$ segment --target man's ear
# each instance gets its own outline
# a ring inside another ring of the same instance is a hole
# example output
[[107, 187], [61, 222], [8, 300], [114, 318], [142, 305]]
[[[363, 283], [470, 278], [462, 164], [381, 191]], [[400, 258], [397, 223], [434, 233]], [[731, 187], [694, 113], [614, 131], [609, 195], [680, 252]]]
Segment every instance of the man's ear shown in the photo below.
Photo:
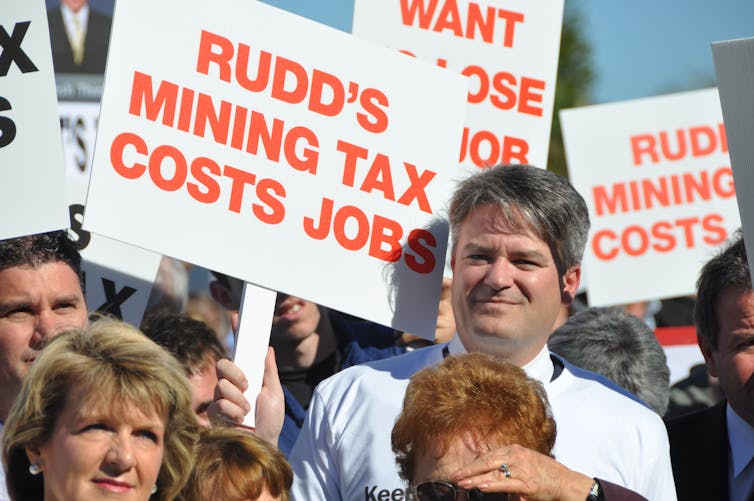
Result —
[[577, 264], [568, 269], [563, 276], [562, 282], [561, 301], [564, 305], [570, 305], [574, 300], [579, 288], [581, 272], [581, 264]]
[[716, 360], [714, 355], [715, 349], [711, 346], [709, 342], [704, 339], [700, 336], [697, 336], [697, 342], [704, 358], [707, 368], [709, 374], [714, 377], [718, 376], [716, 365]]

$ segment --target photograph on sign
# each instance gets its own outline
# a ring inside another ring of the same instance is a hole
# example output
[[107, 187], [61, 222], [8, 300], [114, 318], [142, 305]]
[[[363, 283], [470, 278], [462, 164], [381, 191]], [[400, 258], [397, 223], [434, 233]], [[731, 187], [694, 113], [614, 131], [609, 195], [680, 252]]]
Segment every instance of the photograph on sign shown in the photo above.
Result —
[[46, 13], [48, 21], [58, 101], [98, 102], [101, 96], [115, 0], [45, 0]]
[[22, 0], [4, 3], [0, 15], [0, 37], [3, 41], [0, 60], [0, 210], [4, 214], [15, 214], [17, 217], [3, 217], [0, 223], [0, 240], [64, 228], [68, 223], [63, 159], [54, 77], [47, 20], [43, 0]]
[[717, 42], [712, 44], [712, 49], [718, 85], [719, 98], [727, 134], [730, 158], [738, 194], [738, 203], [745, 242], [747, 242], [747, 256], [749, 264], [754, 263], [754, 140], [754, 66], [754, 38]]
[[354, 0], [353, 34], [457, 72], [469, 77], [468, 107], [463, 131], [460, 161], [463, 171], [470, 173], [480, 167], [502, 163], [524, 163], [544, 168], [547, 164], [564, 5], [563, 0], [544, 2], [509, 1], [496, 0], [483, 3], [465, 0]]
[[[428, 336], [433, 335], [447, 240], [447, 226], [440, 222], [454, 182], [468, 87], [467, 78], [258, 2], [223, 0], [214, 3], [140, 0], [116, 4], [84, 225], [84, 229], [126, 242], [406, 331]], [[162, 20], [171, 17], [171, 30], [166, 30]]]
[[598, 306], [688, 295], [695, 293], [695, 282], [702, 265], [740, 224], [724, 126], [716, 88], [561, 111], [561, 120], [569, 173], [573, 184], [585, 199], [590, 210], [591, 230], [585, 253], [584, 268], [589, 304]]

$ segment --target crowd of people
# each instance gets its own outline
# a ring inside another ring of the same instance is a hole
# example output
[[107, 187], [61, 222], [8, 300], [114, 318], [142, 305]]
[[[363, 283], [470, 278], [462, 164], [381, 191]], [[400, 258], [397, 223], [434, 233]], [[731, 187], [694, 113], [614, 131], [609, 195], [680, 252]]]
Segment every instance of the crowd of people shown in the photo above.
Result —
[[[754, 293], [741, 232], [700, 271], [695, 311], [700, 350], [725, 399], [709, 409], [664, 421], [670, 394], [666, 359], [650, 328], [639, 320], [617, 309], [589, 309], [563, 318], [579, 291], [582, 258], [590, 226], [586, 202], [565, 178], [535, 166], [498, 166], [482, 170], [458, 184], [449, 205], [452, 275], [439, 308], [438, 332], [452, 330], [432, 344], [283, 293], [278, 295], [254, 430], [241, 425], [248, 410], [246, 375], [230, 360], [226, 338], [228, 321], [207, 321], [185, 301], [158, 301], [139, 327], [89, 313], [82, 290], [81, 258], [65, 230], [0, 241], [0, 413], [3, 469], [0, 500], [300, 500], [627, 500], [749, 500], [754, 482]], [[209, 288], [215, 302], [230, 313], [239, 307], [241, 282], [217, 272]]]

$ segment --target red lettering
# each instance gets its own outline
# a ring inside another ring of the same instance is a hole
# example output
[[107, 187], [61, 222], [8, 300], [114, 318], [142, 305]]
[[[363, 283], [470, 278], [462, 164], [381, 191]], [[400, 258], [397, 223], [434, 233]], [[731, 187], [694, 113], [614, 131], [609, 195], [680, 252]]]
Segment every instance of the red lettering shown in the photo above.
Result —
[[[171, 192], [180, 189], [184, 184], [187, 178], [188, 168], [185, 157], [177, 148], [167, 145], [161, 145], [154, 149], [149, 159], [148, 168], [150, 176], [154, 184], [160, 189]], [[172, 160], [174, 165], [174, 172], [172, 178], [164, 176], [162, 166], [166, 158]]]
[[256, 178], [255, 174], [227, 165], [225, 165], [223, 171], [223, 175], [232, 179], [231, 194], [229, 204], [229, 210], [238, 213], [240, 213], [245, 188], [245, 184], [254, 185]]
[[148, 155], [148, 148], [145, 142], [138, 135], [131, 133], [121, 133], [113, 140], [110, 150], [110, 158], [111, 164], [116, 172], [127, 179], [136, 179], [142, 176], [147, 168], [145, 164], [135, 162], [130, 166], [125, 165], [123, 161], [124, 151], [127, 146], [133, 146], [138, 154], [144, 155]]
[[[403, 234], [403, 229], [399, 223], [391, 219], [377, 215], [373, 216], [373, 224], [369, 250], [369, 255], [387, 262], [394, 262], [399, 260], [401, 256], [401, 247], [400, 240]], [[387, 250], [383, 247], [387, 245]]]
[[[537, 106], [530, 104], [533, 102], [541, 104], [543, 101], [543, 92], [545, 88], [545, 81], [526, 77], [521, 77], [521, 87], [518, 110], [519, 112], [541, 117], [543, 114], [543, 109], [541, 106]], [[541, 92], [534, 92], [536, 91], [543, 91]]]
[[327, 237], [330, 231], [330, 221], [331, 223], [334, 204], [333, 200], [323, 196], [320, 212], [319, 226], [315, 226], [314, 219], [307, 216], [303, 220], [303, 227], [306, 234], [310, 237], [317, 240], [322, 240]]
[[427, 230], [421, 229], [414, 229], [409, 234], [407, 241], [409, 247], [421, 260], [409, 253], [405, 253], [405, 260], [408, 267], [417, 273], [426, 274], [434, 270], [436, 261], [434, 254], [428, 247], [436, 248], [437, 243], [433, 234]]
[[378, 89], [368, 88], [363, 90], [360, 96], [360, 104], [366, 113], [359, 112], [356, 114], [358, 123], [365, 131], [375, 133], [380, 133], [386, 130], [388, 125], [388, 117], [386, 112], [379, 106], [388, 107], [388, 97]]
[[630, 140], [634, 165], [642, 165], [642, 155], [648, 154], [652, 163], [657, 163], [659, 160], [659, 156], [656, 150], [656, 142], [655, 137], [650, 134], [643, 134], [641, 135], [631, 136]]
[[248, 73], [251, 48], [245, 44], [239, 43], [238, 56], [238, 62], [235, 71], [236, 81], [245, 89], [254, 92], [261, 92], [267, 87], [270, 72], [272, 55], [266, 51], [260, 51], [259, 56], [259, 61], [254, 79], [250, 79]]
[[421, 175], [417, 175], [417, 168], [408, 162], [404, 162], [405, 169], [410, 182], [410, 185], [397, 202], [407, 206], [415, 199], [417, 200], [420, 210], [432, 215], [432, 210], [425, 191], [426, 187], [436, 175], [436, 173], [428, 170], [423, 171]]
[[[190, 169], [192, 177], [199, 183], [191, 182], [187, 183], [187, 190], [192, 198], [202, 203], [208, 204], [216, 202], [219, 198], [221, 192], [219, 183], [215, 180], [213, 176], [221, 176], [221, 168], [216, 162], [206, 157], [198, 157], [191, 162]], [[201, 190], [202, 185], [206, 191]]]
[[[230, 82], [231, 74], [230, 62], [233, 56], [234, 52], [233, 44], [226, 38], [202, 29], [198, 54], [196, 71], [202, 74], [209, 75], [209, 66], [211, 62], [217, 64], [219, 73], [219, 78], [224, 81]], [[212, 48], [218, 48], [220, 52], [214, 52]]]
[[[354, 251], [363, 248], [366, 244], [369, 238], [369, 222], [366, 215], [357, 207], [348, 205], [341, 208], [336, 212], [333, 222], [333, 233], [338, 243], [345, 249]], [[354, 220], [356, 225], [356, 233], [351, 239], [346, 233], [346, 228], [349, 218]]]
[[355, 182], [355, 178], [356, 164], [358, 159], [366, 159], [368, 156], [368, 150], [366, 149], [342, 140], [338, 140], [336, 150], [345, 153], [345, 158], [342, 183], [347, 186], [353, 187]]
[[601, 243], [603, 239], [608, 239], [611, 241], [617, 240], [617, 235], [611, 230], [604, 229], [596, 232], [595, 233], [592, 240], [592, 249], [596, 257], [601, 260], [608, 261], [616, 257], [619, 253], [619, 249], [615, 247], [604, 252]]
[[[312, 83], [311, 94], [308, 109], [325, 116], [336, 116], [343, 108], [345, 100], [345, 90], [343, 85], [337, 77], [328, 73], [315, 69], [312, 71]], [[323, 102], [323, 93], [325, 86], [329, 88], [332, 95], [330, 102], [328, 103]]]
[[285, 213], [285, 207], [281, 201], [273, 195], [284, 198], [286, 194], [285, 189], [278, 181], [268, 178], [264, 178], [257, 183], [256, 192], [258, 199], [266, 205], [262, 205], [256, 203], [252, 204], [252, 211], [259, 221], [269, 224], [279, 224], [284, 219]]
[[724, 218], [719, 214], [707, 214], [702, 220], [702, 228], [708, 233], [703, 237], [703, 241], [707, 244], [712, 246], [722, 244], [728, 237], [727, 229], [721, 224], [724, 223]]
[[672, 250], [676, 247], [676, 239], [672, 232], [673, 227], [668, 221], [661, 221], [652, 226], [651, 233], [654, 238], [652, 245], [653, 249], [659, 252], [668, 252]]
[[[304, 67], [298, 63], [292, 60], [278, 56], [276, 60], [271, 91], [271, 97], [292, 104], [296, 104], [301, 102], [306, 98], [308, 86], [308, 76]], [[294, 86], [292, 89], [287, 89], [286, 84], [292, 79]], [[288, 75], [292, 76], [289, 79]]]
[[129, 113], [136, 116], [142, 116], [142, 105], [145, 109], [144, 115], [148, 120], [156, 121], [161, 111], [163, 115], [162, 124], [172, 127], [174, 121], [178, 95], [178, 85], [165, 81], [161, 82], [156, 95], [153, 94], [152, 83], [152, 79], [150, 75], [135, 71], [132, 86], [131, 96], [129, 108]]
[[382, 191], [384, 198], [395, 202], [395, 196], [393, 186], [393, 181], [388, 156], [378, 153], [365, 177], [360, 189], [368, 194], [375, 189]]
[[[319, 146], [318, 140], [313, 131], [303, 126], [299, 126], [291, 129], [286, 136], [284, 145], [286, 161], [296, 170], [316, 175], [319, 155], [318, 151], [310, 147], [315, 148]], [[297, 152], [298, 144], [300, 139], [304, 140], [305, 146], [300, 157]]]
[[[621, 242], [622, 247], [628, 256], [638, 256], [645, 253], [649, 245], [648, 236], [643, 227], [637, 225], [633, 225], [626, 228], [622, 233]], [[633, 245], [638, 238], [638, 246]], [[632, 238], [632, 235], [636, 235], [636, 238]]]

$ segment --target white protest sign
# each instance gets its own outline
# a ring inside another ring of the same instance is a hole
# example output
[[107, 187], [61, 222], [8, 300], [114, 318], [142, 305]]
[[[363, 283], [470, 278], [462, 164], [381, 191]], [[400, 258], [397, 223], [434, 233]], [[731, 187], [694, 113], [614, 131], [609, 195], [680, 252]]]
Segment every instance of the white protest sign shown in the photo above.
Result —
[[719, 96], [729, 143], [731, 163], [738, 192], [738, 201], [749, 266], [754, 262], [754, 91], [754, 38], [712, 43], [712, 47], [719, 92]]
[[[546, 168], [550, 137], [564, 1], [531, 2], [522, 0], [489, 0], [482, 2], [459, 0], [354, 0], [353, 34], [382, 44], [469, 76], [468, 108], [462, 140], [461, 165], [467, 173], [479, 167], [501, 163], [527, 163]], [[437, 102], [437, 115], [444, 113], [444, 102]]]
[[716, 89], [704, 90], [561, 111], [561, 121], [570, 177], [573, 184], [586, 200], [592, 224], [584, 261], [590, 305], [608, 305], [693, 294], [700, 268], [740, 223], [724, 128]]
[[0, 221], [0, 240], [64, 228], [68, 225], [62, 148], [57, 113], [57, 102], [46, 12], [43, 0], [16, 0], [3, 3], [0, 13], [0, 212], [5, 215]]
[[135, 326], [140, 326], [161, 259], [161, 255], [99, 235], [90, 233], [82, 228], [85, 201], [89, 179], [100, 103], [64, 101], [59, 103], [60, 123], [66, 169], [66, 186], [70, 224], [70, 234], [75, 241], [82, 257], [82, 268], [84, 275], [84, 293], [89, 310], [113, 315]]
[[[430, 337], [434, 332], [448, 229], [438, 219], [450, 194], [462, 129], [467, 78], [406, 57], [354, 37], [260, 3], [239, 0], [154, 2], [141, 0], [116, 5], [84, 228], [92, 231], [386, 325]], [[165, 29], [164, 19], [171, 19], [170, 30]]]
[[[268, 349], [277, 292], [248, 283], [244, 283], [239, 314], [239, 323], [234, 352], [234, 360], [243, 362], [242, 369], [248, 369], [264, 367], [264, 360]], [[248, 388], [245, 394], [251, 408], [244, 418], [244, 425], [255, 427], [256, 396], [260, 391], [263, 381], [263, 370], [243, 370], [247, 376]]]

